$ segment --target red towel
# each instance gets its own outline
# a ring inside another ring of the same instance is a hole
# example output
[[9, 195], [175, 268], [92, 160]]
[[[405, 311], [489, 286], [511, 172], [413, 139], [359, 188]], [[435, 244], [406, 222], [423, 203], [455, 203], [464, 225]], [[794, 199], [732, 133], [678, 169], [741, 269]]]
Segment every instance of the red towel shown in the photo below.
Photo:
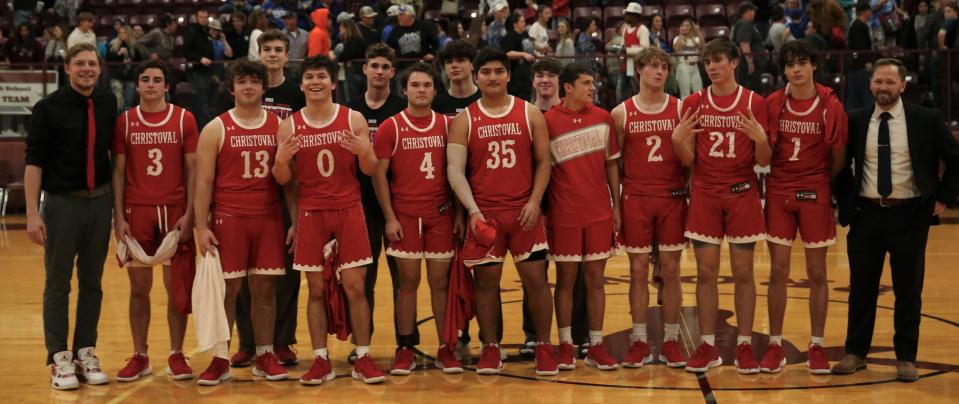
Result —
[[443, 341], [450, 346], [455, 346], [461, 333], [475, 314], [475, 302], [473, 294], [472, 279], [471, 273], [465, 265], [461, 256], [461, 248], [458, 244], [450, 271], [447, 308], [443, 336]]
[[191, 298], [196, 269], [195, 263], [196, 255], [195, 243], [192, 238], [186, 242], [178, 244], [177, 250], [171, 260], [171, 285], [172, 299], [174, 306], [180, 313], [187, 314], [191, 313], [192, 305]]
[[345, 342], [351, 333], [351, 329], [349, 320], [346, 309], [345, 294], [342, 288], [340, 280], [337, 275], [338, 261], [338, 249], [336, 240], [332, 240], [324, 246], [324, 257], [325, 259], [323, 271], [327, 296], [327, 322], [328, 334], [337, 336], [336, 338]]

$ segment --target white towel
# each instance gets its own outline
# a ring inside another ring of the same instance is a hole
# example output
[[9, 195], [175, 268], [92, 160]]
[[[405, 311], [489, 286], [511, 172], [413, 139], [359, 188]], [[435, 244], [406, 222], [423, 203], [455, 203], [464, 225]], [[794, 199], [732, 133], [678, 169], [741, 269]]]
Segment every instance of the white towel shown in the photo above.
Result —
[[160, 265], [168, 263], [177, 250], [180, 234], [180, 230], [173, 230], [166, 235], [154, 255], [147, 255], [143, 249], [135, 239], [129, 236], [125, 236], [125, 241], [118, 243], [117, 254], [118, 261], [122, 267], [131, 259], [143, 264], [151, 266]]
[[192, 295], [193, 312], [199, 351], [206, 351], [212, 348], [217, 344], [229, 341], [231, 334], [224, 308], [225, 286], [221, 264], [218, 256], [208, 252], [199, 262], [193, 286]]

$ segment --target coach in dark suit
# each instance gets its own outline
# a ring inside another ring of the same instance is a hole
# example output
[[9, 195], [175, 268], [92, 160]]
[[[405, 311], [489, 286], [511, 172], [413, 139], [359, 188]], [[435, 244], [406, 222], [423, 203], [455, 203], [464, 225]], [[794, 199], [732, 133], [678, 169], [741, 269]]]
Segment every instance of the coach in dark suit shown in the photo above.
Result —
[[[865, 368], [874, 328], [879, 285], [886, 254], [890, 255], [895, 303], [894, 326], [894, 344], [897, 361], [897, 378], [902, 381], [915, 381], [919, 377], [914, 363], [917, 355], [924, 268], [924, 257], [930, 222], [948, 206], [955, 206], [959, 192], [959, 146], [947, 129], [940, 111], [902, 102], [900, 94], [906, 87], [904, 65], [898, 59], [881, 59], [876, 62], [870, 85], [876, 104], [849, 112], [849, 137], [847, 166], [838, 179], [836, 193], [839, 203], [839, 223], [851, 226], [847, 238], [850, 273], [850, 293], [845, 357], [831, 369], [836, 374], [850, 374]], [[939, 179], [940, 161], [945, 163], [945, 174]]]

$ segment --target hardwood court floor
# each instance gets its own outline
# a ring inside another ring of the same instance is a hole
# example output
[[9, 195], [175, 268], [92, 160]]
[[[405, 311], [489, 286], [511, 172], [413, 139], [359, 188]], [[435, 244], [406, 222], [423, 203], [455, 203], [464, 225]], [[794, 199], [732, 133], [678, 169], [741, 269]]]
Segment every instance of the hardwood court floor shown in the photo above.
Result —
[[[532, 364], [518, 359], [516, 347], [522, 340], [520, 321], [520, 284], [514, 270], [505, 270], [502, 285], [506, 328], [504, 342], [511, 357], [501, 377], [481, 377], [468, 370], [460, 375], [445, 375], [418, 358], [420, 368], [409, 377], [389, 377], [384, 384], [368, 386], [350, 379], [346, 356], [351, 347], [331, 338], [330, 349], [337, 380], [316, 388], [302, 386], [294, 380], [310, 366], [310, 344], [305, 315], [306, 290], [301, 291], [298, 334], [300, 364], [290, 368], [291, 381], [273, 382], [253, 379], [249, 369], [233, 369], [234, 381], [215, 387], [199, 387], [192, 381], [174, 382], [163, 373], [169, 343], [160, 270], [155, 271], [153, 320], [149, 332], [154, 375], [132, 383], [113, 382], [104, 386], [85, 386], [76, 392], [52, 392], [44, 359], [41, 306], [43, 278], [42, 250], [26, 239], [23, 216], [0, 219], [0, 262], [4, 283], [0, 290], [0, 339], [3, 343], [4, 374], [0, 378], [3, 395], [14, 402], [192, 402], [203, 399], [215, 402], [281, 402], [299, 401], [372, 403], [453, 400], [457, 403], [555, 403], [630, 402], [651, 399], [663, 402], [702, 402], [711, 398], [719, 402], [956, 402], [959, 390], [959, 344], [955, 343], [959, 325], [959, 279], [955, 274], [959, 252], [959, 212], [952, 211], [943, 221], [948, 224], [932, 228], [928, 249], [919, 358], [921, 380], [913, 384], [896, 383], [892, 346], [893, 298], [888, 268], [883, 278], [873, 350], [868, 370], [849, 376], [814, 376], [807, 374], [804, 365], [809, 326], [802, 249], [794, 249], [789, 303], [784, 335], [789, 364], [782, 374], [741, 376], [732, 368], [731, 352], [734, 339], [733, 290], [725, 247], [720, 292], [721, 324], [717, 336], [727, 365], [700, 376], [659, 365], [605, 372], [585, 367], [580, 360], [576, 370], [541, 380], [534, 375]], [[104, 296], [97, 351], [106, 372], [113, 377], [133, 350], [127, 316], [128, 280], [113, 259], [108, 259], [103, 282]], [[834, 362], [842, 355], [847, 310], [848, 269], [842, 228], [839, 243], [829, 254], [830, 308], [825, 338], [829, 359]], [[628, 264], [624, 255], [610, 260], [607, 270], [607, 309], [605, 332], [614, 356], [621, 357], [625, 350], [631, 321], [628, 312]], [[390, 367], [394, 347], [390, 281], [384, 264], [378, 282], [373, 355], [382, 368]], [[690, 250], [682, 260], [684, 303], [682, 334], [684, 349], [692, 352], [697, 336], [695, 305], [695, 264]], [[765, 295], [769, 271], [768, 252], [764, 244], [757, 249], [756, 276], [758, 294], [755, 326], [757, 355], [764, 353], [768, 328]], [[422, 351], [432, 357], [437, 345], [425, 282], [419, 296], [419, 329], [423, 336]], [[209, 354], [195, 352], [194, 324], [190, 322], [185, 349], [197, 374], [209, 363]], [[653, 308], [650, 318], [652, 342], [660, 340], [658, 308]], [[475, 322], [472, 327], [474, 356], [479, 354]]]

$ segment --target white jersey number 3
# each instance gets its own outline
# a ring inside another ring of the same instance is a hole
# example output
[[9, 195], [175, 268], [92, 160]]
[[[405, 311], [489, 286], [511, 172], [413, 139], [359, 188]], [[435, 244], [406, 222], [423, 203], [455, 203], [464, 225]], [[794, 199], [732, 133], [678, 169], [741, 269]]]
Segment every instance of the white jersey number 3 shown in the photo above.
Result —
[[163, 166], [161, 161], [163, 156], [161, 150], [155, 148], [148, 150], [148, 158], [151, 159], [152, 164], [147, 167], [147, 174], [150, 176], [160, 176], [163, 170]]
[[646, 145], [651, 147], [649, 152], [647, 162], [659, 162], [663, 161], [663, 157], [661, 154], [657, 154], [661, 146], [661, 137], [653, 135], [646, 138]]
[[500, 167], [507, 168], [511, 168], [515, 166], [516, 162], [516, 155], [512, 147], [516, 142], [513, 140], [505, 140], [501, 141], [493, 141], [488, 144], [488, 151], [491, 155], [491, 158], [487, 160], [486, 168], [496, 169]]

